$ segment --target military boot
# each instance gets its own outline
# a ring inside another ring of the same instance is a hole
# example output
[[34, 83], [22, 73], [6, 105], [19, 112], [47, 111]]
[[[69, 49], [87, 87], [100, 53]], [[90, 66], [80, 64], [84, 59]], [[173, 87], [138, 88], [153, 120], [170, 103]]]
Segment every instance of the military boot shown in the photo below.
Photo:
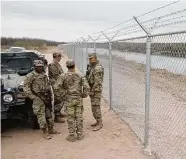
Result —
[[66, 121], [64, 120], [59, 116], [55, 116], [54, 122], [59, 123], [64, 123]]
[[98, 122], [91, 124], [92, 127], [94, 127], [98, 125]]
[[69, 135], [66, 137], [66, 141], [67, 140], [71, 142], [75, 142], [77, 138], [76, 137], [75, 135]]
[[53, 128], [53, 126], [50, 127], [50, 125], [48, 129], [49, 134], [58, 134], [62, 133], [58, 131]]
[[47, 139], [48, 140], [52, 138], [53, 137], [49, 135], [46, 128], [44, 128], [42, 129], [43, 133], [43, 138]]
[[103, 126], [102, 122], [98, 122], [98, 124], [94, 127], [93, 131], [97, 131], [101, 129]]
[[77, 134], [77, 140], [82, 140], [84, 137], [84, 133], [80, 134]]

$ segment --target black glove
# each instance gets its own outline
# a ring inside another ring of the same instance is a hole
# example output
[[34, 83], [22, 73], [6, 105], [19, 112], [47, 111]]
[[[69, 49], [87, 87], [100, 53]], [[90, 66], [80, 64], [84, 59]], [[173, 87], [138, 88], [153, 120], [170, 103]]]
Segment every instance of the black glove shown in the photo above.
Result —
[[90, 66], [91, 65], [87, 64], [86, 75], [86, 77], [87, 79], [90, 73]]

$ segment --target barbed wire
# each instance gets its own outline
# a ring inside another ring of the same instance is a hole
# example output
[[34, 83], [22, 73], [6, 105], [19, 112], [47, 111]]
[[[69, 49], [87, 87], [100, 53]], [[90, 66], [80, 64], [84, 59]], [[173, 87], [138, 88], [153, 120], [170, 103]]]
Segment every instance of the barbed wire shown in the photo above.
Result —
[[[184, 10], [181, 10], [174, 12], [161, 16], [154, 18], [141, 22], [141, 24], [145, 25], [143, 24], [153, 21], [162, 19], [170, 16], [180, 14], [184, 12], [186, 13], [186, 9], [182, 9]], [[128, 26], [121, 29], [112, 31], [107, 33], [107, 35], [112, 33], [116, 33], [118, 31], [124, 30], [128, 28], [139, 26], [138, 24], [134, 24], [129, 26]], [[171, 18], [170, 20], [172, 20]]]
[[[167, 4], [155, 9], [148, 12], [142, 14], [136, 17], [138, 18], [149, 14], [157, 11], [172, 5], [177, 3], [181, 0], [176, 0], [178, 1], [175, 1], [171, 3]], [[133, 21], [133, 18], [130, 19], [125, 21], [111, 27], [104, 30], [102, 31], [104, 32], [108, 30], [112, 29], [119, 26], [128, 22]], [[96, 32], [89, 35], [99, 34], [101, 32]]]
[[[153, 18], [146, 20], [140, 21], [140, 22], [143, 26], [145, 28], [149, 31], [151, 31], [155, 29], [171, 26], [178, 24], [186, 23], [184, 18], [186, 17], [186, 9], [182, 9], [182, 10], [175, 11], [164, 15]], [[103, 30], [102, 32], [104, 32], [107, 36], [111, 36], [117, 33], [117, 36], [115, 37], [121, 37], [126, 35], [130, 35], [134, 33], [140, 32], [144, 32], [142, 30], [133, 18], [130, 19], [125, 21], [107, 29]], [[137, 18], [145, 16], [162, 9], [180, 2], [180, 0], [173, 2], [158, 8], [140, 15], [135, 17]], [[100, 40], [106, 39], [102, 34], [101, 31], [88, 35], [90, 36], [94, 39], [101, 35], [101, 37], [97, 40], [101, 41]], [[85, 39], [90, 40], [89, 38], [85, 37], [84, 37]], [[115, 29], [114, 30], [110, 30], [113, 29]], [[121, 27], [119, 28], [116, 27]], [[116, 29], [113, 28], [118, 28]]]

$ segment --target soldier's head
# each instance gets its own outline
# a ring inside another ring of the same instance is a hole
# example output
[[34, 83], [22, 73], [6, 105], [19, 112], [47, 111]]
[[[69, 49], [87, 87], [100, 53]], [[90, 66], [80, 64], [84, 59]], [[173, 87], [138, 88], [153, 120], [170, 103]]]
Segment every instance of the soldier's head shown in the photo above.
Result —
[[96, 53], [91, 53], [88, 55], [89, 63], [91, 64], [95, 64], [97, 61], [97, 57]]
[[37, 73], [42, 73], [43, 71], [44, 64], [42, 60], [34, 60], [34, 64], [35, 70]]
[[75, 61], [71, 59], [70, 59], [66, 61], [66, 66], [68, 69], [69, 70], [75, 71]]
[[60, 62], [61, 61], [61, 57], [62, 57], [61, 53], [57, 52], [53, 53], [53, 58], [55, 62]]

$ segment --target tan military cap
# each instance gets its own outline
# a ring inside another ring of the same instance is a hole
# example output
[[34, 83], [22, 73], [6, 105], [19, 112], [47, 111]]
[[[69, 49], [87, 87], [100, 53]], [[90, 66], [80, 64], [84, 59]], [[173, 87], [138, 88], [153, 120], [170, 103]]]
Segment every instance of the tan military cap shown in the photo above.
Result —
[[96, 53], [89, 53], [88, 56], [89, 59], [95, 57], [97, 57]]
[[61, 56], [61, 53], [57, 52], [54, 52], [53, 55], [53, 57]]
[[44, 66], [43, 61], [41, 60], [34, 60], [34, 64], [36, 67], [39, 66]]
[[66, 65], [67, 67], [72, 66], [76, 65], [75, 64], [75, 61], [71, 59], [70, 59], [66, 61]]

